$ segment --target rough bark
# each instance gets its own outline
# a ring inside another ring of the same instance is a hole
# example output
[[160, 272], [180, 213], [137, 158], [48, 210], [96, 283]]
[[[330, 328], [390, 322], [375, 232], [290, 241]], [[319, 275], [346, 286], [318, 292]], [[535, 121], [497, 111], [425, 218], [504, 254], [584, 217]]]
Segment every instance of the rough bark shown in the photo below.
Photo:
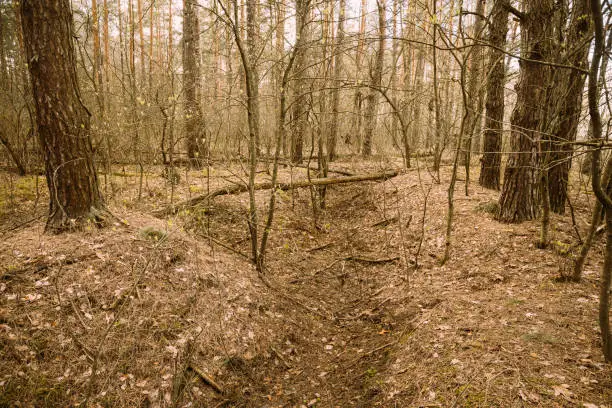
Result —
[[[548, 171], [548, 185], [550, 208], [555, 213], [564, 214], [567, 197], [568, 182], [572, 159], [573, 147], [570, 142], [575, 141], [582, 108], [583, 90], [586, 78], [585, 74], [577, 70], [556, 70], [553, 80], [555, 84], [552, 103], [558, 103], [559, 107], [551, 121], [557, 126], [551, 131], [553, 135], [548, 146], [550, 167]], [[589, 21], [590, 12], [587, 0], [577, 0], [573, 2], [572, 16], [565, 48], [569, 56], [564, 62], [583, 69], [587, 68], [590, 43], [589, 37], [591, 33]]]
[[184, 89], [185, 113], [185, 128], [188, 157], [194, 166], [199, 167], [203, 158], [206, 157], [206, 142], [204, 134], [202, 113], [200, 103], [200, 95], [199, 91], [200, 77], [199, 25], [196, 0], [185, 0], [183, 11], [183, 67]]
[[483, 155], [481, 159], [480, 185], [486, 188], [500, 190], [500, 170], [504, 112], [505, 65], [503, 52], [499, 51], [505, 49], [508, 26], [508, 12], [505, 6], [506, 0], [496, 0], [493, 6], [490, 32], [488, 42], [495, 47], [490, 49], [489, 74], [487, 81], [486, 114], [483, 147]]
[[526, 10], [521, 19], [521, 45], [522, 55], [527, 59], [520, 61], [519, 81], [516, 87], [517, 99], [511, 119], [511, 130], [510, 151], [504, 175], [504, 182], [500, 199], [500, 210], [499, 219], [504, 222], [511, 222], [515, 223], [536, 218], [540, 210], [538, 163], [538, 146], [543, 115], [542, 110], [545, 104], [547, 83], [550, 67], [544, 64], [539, 64], [538, 61], [548, 61], [551, 53], [552, 27], [550, 23], [555, 11], [555, 4], [553, 0], [536, 0], [525, 3]]
[[75, 53], [72, 39], [74, 35], [69, 0], [48, 0], [43, 2], [36, 0], [22, 0], [21, 14], [25, 47], [35, 104], [39, 140], [45, 159], [45, 172], [49, 190], [50, 200], [47, 230], [60, 231], [81, 225], [90, 220], [100, 220], [100, 215], [104, 208], [103, 200], [99, 190], [97, 174], [95, 170], [90, 132], [90, 115], [80, 98], [76, 72]]

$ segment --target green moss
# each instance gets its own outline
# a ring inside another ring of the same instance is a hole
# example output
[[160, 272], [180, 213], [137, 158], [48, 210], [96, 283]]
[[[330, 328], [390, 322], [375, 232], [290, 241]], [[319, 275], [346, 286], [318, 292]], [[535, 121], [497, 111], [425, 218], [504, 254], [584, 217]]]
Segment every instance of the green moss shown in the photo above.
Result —
[[524, 340], [531, 342], [536, 342], [548, 344], [555, 344], [559, 342], [557, 338], [550, 334], [545, 332], [537, 331], [532, 331], [534, 332], [527, 333], [520, 337]]
[[200, 186], [196, 185], [190, 185], [189, 187], [189, 191], [192, 193], [201, 193], [203, 190], [204, 189]]
[[482, 202], [477, 205], [476, 208], [477, 211], [486, 213], [494, 215], [497, 215], [499, 211], [499, 205], [498, 201], [494, 200], [495, 201]]
[[140, 231], [139, 234], [142, 238], [156, 242], [161, 241], [167, 238], [167, 236], [166, 232], [160, 230], [152, 226], [145, 226], [147, 227], [143, 227]]

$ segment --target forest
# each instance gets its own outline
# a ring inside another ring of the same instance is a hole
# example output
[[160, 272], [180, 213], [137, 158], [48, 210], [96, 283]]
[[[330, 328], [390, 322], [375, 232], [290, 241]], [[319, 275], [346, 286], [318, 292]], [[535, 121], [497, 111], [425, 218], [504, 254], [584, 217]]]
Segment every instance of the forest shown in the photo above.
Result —
[[0, 407], [426, 407], [563, 407], [612, 408], [612, 140], [612, 66], [612, 1], [603, 0], [0, 0]]

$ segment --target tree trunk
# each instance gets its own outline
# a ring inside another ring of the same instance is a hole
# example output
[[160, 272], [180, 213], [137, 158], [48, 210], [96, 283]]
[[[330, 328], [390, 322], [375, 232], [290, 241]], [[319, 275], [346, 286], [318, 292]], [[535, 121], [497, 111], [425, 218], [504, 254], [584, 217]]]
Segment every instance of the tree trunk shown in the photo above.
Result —
[[367, 104], [365, 112], [364, 137], [362, 148], [362, 154], [365, 158], [372, 155], [372, 142], [373, 136], [376, 126], [376, 115], [379, 92], [382, 82], [382, 74], [384, 59], [385, 35], [385, 0], [377, 0], [378, 12], [378, 48], [375, 63], [372, 74], [371, 83], [372, 87], [369, 92], [368, 96], [366, 100]]
[[[303, 150], [304, 138], [307, 126], [307, 117], [308, 112], [307, 103], [308, 102], [306, 81], [307, 47], [301, 48], [296, 53], [294, 68], [295, 94], [295, 99], [293, 109], [293, 119], [295, 123], [292, 134], [291, 145], [291, 162], [296, 163], [302, 162], [303, 157]], [[303, 36], [309, 36], [308, 22], [309, 12], [309, 0], [296, 0], [296, 23], [295, 27], [296, 33], [296, 37]]]
[[36, 109], [39, 139], [45, 158], [45, 172], [49, 189], [50, 201], [49, 215], [46, 228], [51, 231], [60, 231], [82, 225], [90, 220], [99, 221], [104, 205], [98, 186], [98, 180], [94, 164], [90, 132], [90, 114], [80, 99], [76, 71], [71, 9], [69, 0], [22, 0], [21, 13], [25, 46]]
[[506, 0], [496, 0], [493, 6], [491, 27], [488, 42], [495, 47], [490, 49], [489, 74], [487, 81], [486, 114], [483, 148], [483, 154], [481, 161], [480, 185], [488, 189], [500, 190], [500, 171], [504, 113], [505, 66], [504, 55], [501, 50], [505, 49], [508, 26], [508, 12], [505, 6]]
[[357, 84], [354, 97], [353, 106], [353, 113], [355, 117], [353, 120], [353, 124], [350, 135], [347, 135], [346, 142], [351, 145], [353, 136], [356, 140], [358, 148], [361, 146], [362, 140], [362, 131], [363, 119], [361, 113], [362, 102], [363, 97], [362, 92], [362, 88], [358, 85], [362, 77], [361, 71], [364, 57], [365, 37], [365, 30], [367, 7], [367, 0], [361, 0], [360, 11], [360, 18], [358, 40], [355, 57], [355, 81]]
[[516, 223], [536, 218], [539, 213], [540, 207], [537, 145], [540, 139], [539, 132], [542, 120], [542, 111], [545, 104], [547, 83], [550, 67], [536, 62], [548, 60], [551, 53], [552, 29], [551, 21], [555, 11], [554, 0], [535, 0], [524, 4], [528, 8], [521, 19], [521, 46], [522, 54], [527, 60], [520, 60], [519, 82], [516, 87], [517, 99], [511, 120], [511, 132], [510, 151], [504, 175], [504, 182], [500, 199], [500, 210], [499, 219], [504, 222], [512, 222]]
[[343, 51], [342, 49], [344, 41], [344, 22], [346, 10], [346, 0], [340, 0], [339, 7], [339, 12], [336, 39], [333, 51], [334, 57], [334, 73], [333, 75], [335, 82], [332, 95], [332, 117], [331, 126], [328, 144], [329, 160], [333, 161], [336, 155], [338, 132], [340, 128], [339, 119], [340, 83], [341, 78], [344, 69], [343, 64]]
[[[470, 163], [474, 131], [476, 128], [476, 122], [480, 119], [479, 104], [479, 99], [481, 95], [479, 88], [483, 86], [480, 82], [483, 73], [481, 68], [482, 64], [482, 46], [474, 45], [469, 58], [469, 76], [467, 88], [468, 98], [469, 96], [467, 109], [468, 115], [466, 125], [466, 132], [465, 145], [463, 146], [462, 159], [465, 166], [466, 174], [466, 193], [469, 182], [470, 170]], [[472, 36], [477, 41], [480, 39], [484, 23], [483, 18], [485, 11], [485, 0], [478, 0], [476, 6], [476, 13]]]
[[22, 176], [26, 174], [26, 170], [24, 165], [21, 159], [4, 133], [2, 129], [0, 129], [0, 143], [5, 146], [5, 148], [9, 154], [16, 166], [18, 171], [18, 174]]
[[[548, 172], [548, 184], [550, 207], [553, 212], [564, 215], [567, 196], [567, 190], [573, 150], [571, 143], [575, 141], [581, 114], [583, 90], [586, 78], [585, 74], [576, 70], [557, 70], [554, 75], [555, 87], [553, 91], [555, 98], [551, 102], [561, 105], [552, 122], [558, 124], [554, 132], [548, 148], [551, 166]], [[583, 69], [587, 68], [590, 43], [588, 38], [591, 34], [589, 19], [590, 12], [587, 0], [575, 0], [573, 4], [572, 17], [566, 42], [564, 49], [570, 53], [567, 63]]]
[[204, 134], [202, 114], [200, 104], [200, 94], [199, 90], [200, 78], [199, 28], [197, 5], [195, 0], [185, 0], [183, 11], [183, 67], [185, 110], [185, 128], [188, 158], [194, 167], [200, 167], [203, 159], [206, 155], [206, 142], [204, 139]]
[[250, 71], [251, 80], [250, 104], [252, 111], [252, 119], [255, 127], [258, 129], [255, 133], [255, 148], [258, 155], [260, 151], [260, 114], [259, 91], [259, 73], [257, 63], [258, 56], [257, 47], [257, 40], [259, 33], [259, 22], [257, 18], [258, 0], [246, 0], [246, 9], [247, 19], [246, 23], [247, 35], [247, 51], [249, 55]]

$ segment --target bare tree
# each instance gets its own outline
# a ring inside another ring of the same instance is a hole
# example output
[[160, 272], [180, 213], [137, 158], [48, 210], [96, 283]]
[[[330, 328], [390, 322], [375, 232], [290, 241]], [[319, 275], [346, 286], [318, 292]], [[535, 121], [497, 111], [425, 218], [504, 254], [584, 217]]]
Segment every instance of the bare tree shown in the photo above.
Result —
[[382, 75], [384, 59], [385, 43], [385, 24], [386, 20], [385, 11], [385, 0], [377, 0], [378, 16], [378, 48], [376, 54], [374, 66], [371, 75], [371, 82], [373, 89], [370, 90], [366, 100], [364, 134], [362, 149], [363, 156], [367, 157], [372, 154], [372, 140], [377, 121], [376, 120], [376, 114], [378, 102], [378, 92], [375, 88], [380, 88], [382, 83]]

